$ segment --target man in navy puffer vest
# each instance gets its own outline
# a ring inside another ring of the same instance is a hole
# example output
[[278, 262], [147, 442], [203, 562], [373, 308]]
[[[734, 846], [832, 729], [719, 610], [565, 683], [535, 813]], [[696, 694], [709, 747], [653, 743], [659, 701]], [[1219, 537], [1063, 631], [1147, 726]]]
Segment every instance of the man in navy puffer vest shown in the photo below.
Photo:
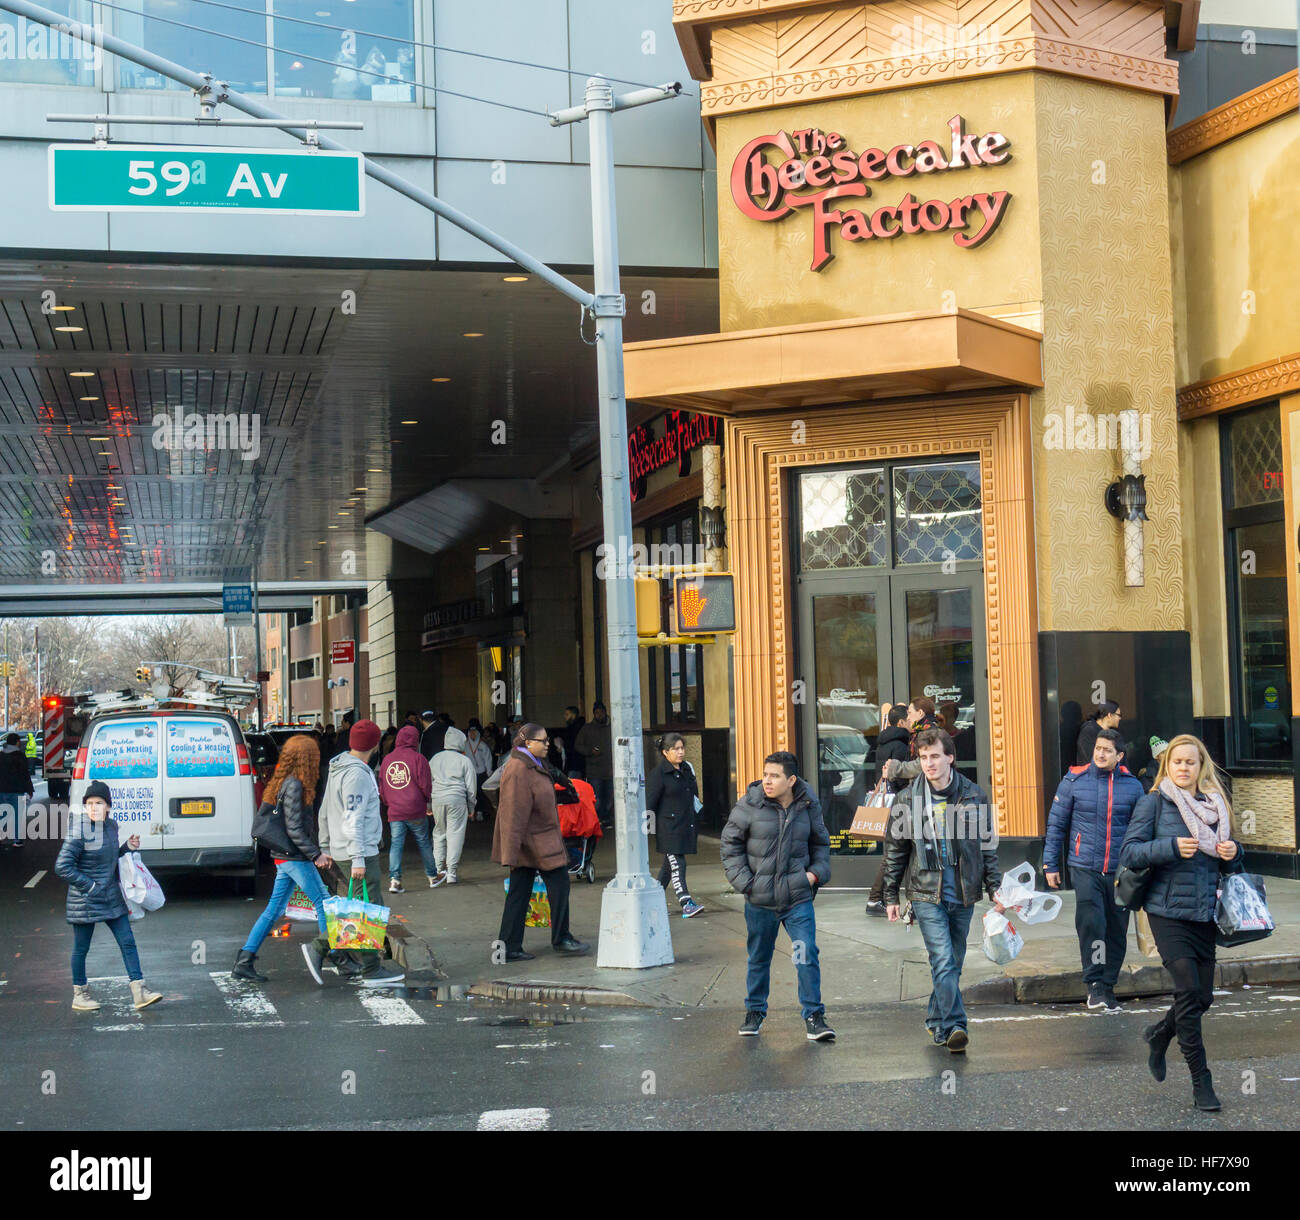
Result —
[[1122, 765], [1124, 741], [1116, 731], [1105, 728], [1098, 733], [1091, 764], [1071, 769], [1060, 783], [1049, 813], [1043, 865], [1049, 887], [1059, 888], [1063, 845], [1076, 895], [1076, 925], [1089, 1009], [1121, 1010], [1114, 991], [1127, 943], [1128, 911], [1116, 905], [1114, 885], [1121, 845], [1134, 807], [1144, 791], [1140, 782]]

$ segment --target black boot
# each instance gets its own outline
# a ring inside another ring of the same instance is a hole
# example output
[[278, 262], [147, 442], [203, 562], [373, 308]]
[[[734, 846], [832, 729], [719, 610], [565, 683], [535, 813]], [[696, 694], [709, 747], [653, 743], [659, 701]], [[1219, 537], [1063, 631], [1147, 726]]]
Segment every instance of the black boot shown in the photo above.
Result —
[[1207, 1067], [1198, 1076], [1193, 1077], [1194, 1099], [1194, 1104], [1197, 1109], [1204, 1111], [1215, 1112], [1221, 1110], [1222, 1104], [1213, 1089], [1211, 1073]]
[[256, 955], [242, 948], [238, 953], [234, 966], [231, 973], [234, 977], [257, 982], [268, 981], [267, 977], [257, 972], [255, 967]]
[[1165, 1020], [1144, 1029], [1143, 1035], [1149, 1046], [1148, 1067], [1154, 1079], [1158, 1082], [1163, 1082], [1166, 1077], [1166, 1051], [1174, 1035]]

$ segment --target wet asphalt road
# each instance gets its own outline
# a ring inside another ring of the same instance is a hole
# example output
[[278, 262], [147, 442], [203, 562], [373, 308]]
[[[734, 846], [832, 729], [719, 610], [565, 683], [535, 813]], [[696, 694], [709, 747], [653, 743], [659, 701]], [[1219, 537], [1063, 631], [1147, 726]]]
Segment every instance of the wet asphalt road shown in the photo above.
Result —
[[0, 853], [0, 1032], [0, 1119], [7, 1128], [73, 1131], [124, 1129], [461, 1129], [546, 1126], [555, 1129], [923, 1129], [1244, 1131], [1300, 1128], [1300, 991], [1257, 989], [1219, 995], [1207, 1021], [1207, 1040], [1224, 1111], [1215, 1117], [1192, 1110], [1187, 1071], [1174, 1051], [1164, 1086], [1149, 1079], [1139, 1032], [1163, 1005], [1133, 1001], [1119, 1016], [1088, 1013], [1079, 1006], [972, 1009], [970, 1051], [964, 1058], [927, 1045], [922, 1001], [829, 1012], [840, 1039], [832, 1046], [807, 1043], [793, 996], [779, 995], [760, 1038], [737, 1038], [738, 1011], [499, 1006], [420, 988], [368, 993], [332, 978], [317, 988], [301, 964], [305, 932], [265, 944], [259, 964], [273, 978], [261, 988], [228, 979], [230, 960], [262, 902], [233, 897], [231, 883], [213, 879], [170, 885], [168, 907], [136, 927], [147, 980], [167, 998], [143, 1013], [133, 1011], [115, 943], [99, 929], [87, 968], [105, 1008], [93, 1015], [71, 1012], [63, 884], [51, 876], [26, 884], [52, 862], [52, 847]]

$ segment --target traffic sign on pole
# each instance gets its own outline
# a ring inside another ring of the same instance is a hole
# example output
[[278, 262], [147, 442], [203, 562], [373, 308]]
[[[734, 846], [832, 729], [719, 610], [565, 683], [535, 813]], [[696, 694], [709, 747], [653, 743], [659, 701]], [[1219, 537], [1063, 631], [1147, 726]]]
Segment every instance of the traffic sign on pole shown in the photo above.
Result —
[[353, 664], [355, 660], [355, 641], [351, 639], [331, 641], [331, 664]]
[[223, 585], [222, 594], [224, 625], [229, 627], [252, 624], [252, 585]]
[[54, 211], [111, 211], [175, 212], [179, 210], [234, 211], [251, 214], [364, 216], [364, 169], [361, 153], [312, 150], [219, 149], [209, 146], [99, 146], [87, 144], [49, 146], [49, 205]]

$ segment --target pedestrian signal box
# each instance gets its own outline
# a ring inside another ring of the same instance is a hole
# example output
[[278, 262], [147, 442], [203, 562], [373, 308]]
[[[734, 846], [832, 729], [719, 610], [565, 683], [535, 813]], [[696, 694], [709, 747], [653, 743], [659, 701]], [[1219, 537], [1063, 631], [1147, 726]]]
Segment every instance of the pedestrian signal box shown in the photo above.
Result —
[[734, 577], [729, 573], [701, 573], [674, 578], [674, 598], [678, 635], [729, 633], [735, 631]]
[[663, 632], [660, 590], [660, 585], [658, 579], [637, 577], [635, 581], [635, 592], [637, 635], [643, 637], [655, 637]]

